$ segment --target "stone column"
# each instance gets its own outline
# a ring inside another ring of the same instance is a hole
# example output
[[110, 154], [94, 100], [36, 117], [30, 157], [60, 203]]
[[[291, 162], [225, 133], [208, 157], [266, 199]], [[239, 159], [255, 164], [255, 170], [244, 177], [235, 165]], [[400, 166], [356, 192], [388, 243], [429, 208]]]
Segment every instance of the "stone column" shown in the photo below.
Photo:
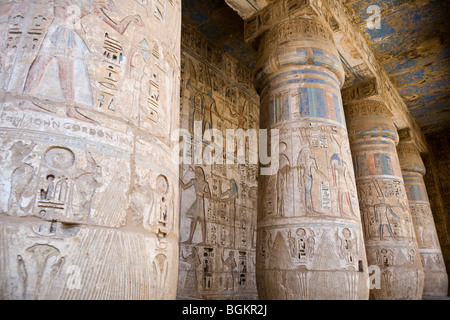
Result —
[[171, 132], [178, 128], [181, 5], [179, 0], [159, 1], [23, 1], [2, 1], [0, 8], [0, 115], [0, 172], [0, 299], [174, 299], [176, 294], [178, 263], [178, 160], [172, 156]]
[[259, 205], [257, 243], [257, 280], [260, 299], [368, 299], [368, 290], [366, 286], [367, 266], [359, 207], [340, 89], [344, 81], [344, 73], [338, 52], [334, 46], [331, 29], [312, 13], [281, 0], [247, 24], [247, 35], [254, 29], [267, 30], [259, 38], [256, 78], [261, 100], [261, 128], [269, 130], [269, 135], [279, 130], [280, 140], [277, 149], [279, 154], [272, 154], [272, 158], [279, 157], [279, 171], [273, 175], [260, 177]]
[[[396, 149], [399, 139], [397, 131], [392, 119], [392, 115], [382, 102], [366, 100], [357, 100], [352, 102], [344, 100], [359, 196], [360, 206], [364, 224], [365, 238], [368, 261], [369, 265], [379, 267], [381, 274], [381, 288], [371, 288], [371, 299], [421, 299], [423, 288], [423, 271], [410, 212], [401, 170]], [[378, 277], [378, 272], [374, 269], [374, 279]]]
[[408, 138], [409, 134], [405, 132], [405, 139], [401, 139], [397, 148], [404, 181], [413, 223], [425, 276], [423, 297], [443, 296], [447, 296], [448, 288], [448, 278], [444, 262], [437, 232], [430, 205], [424, 180], [426, 170], [419, 151], [412, 141]]

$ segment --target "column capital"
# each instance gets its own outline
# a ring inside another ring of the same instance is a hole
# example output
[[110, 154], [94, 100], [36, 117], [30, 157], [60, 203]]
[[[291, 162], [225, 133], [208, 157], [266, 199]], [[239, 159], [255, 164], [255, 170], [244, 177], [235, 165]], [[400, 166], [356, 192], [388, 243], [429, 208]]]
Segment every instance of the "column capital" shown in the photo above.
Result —
[[345, 79], [345, 73], [337, 50], [334, 44], [332, 34], [329, 28], [320, 20], [300, 18], [294, 18], [277, 24], [265, 33], [259, 41], [258, 58], [255, 69], [256, 86], [259, 91], [264, 85], [264, 81], [267, 77], [277, 73], [281, 70], [290, 67], [297, 69], [300, 67], [308, 67], [317, 71], [324, 71], [330, 73], [335, 78], [334, 81], [339, 89], [343, 86]]
[[254, 0], [250, 1], [244, 0], [225, 0], [225, 1], [243, 20], [247, 19], [251, 17], [256, 13], [265, 8], [270, 0]]
[[342, 90], [342, 96], [344, 104], [348, 104], [352, 102], [363, 100], [370, 100], [381, 101], [381, 92], [380, 87], [376, 79], [372, 78], [358, 83], [343, 89]]
[[[369, 116], [369, 114], [373, 116], [384, 116], [391, 119], [397, 130], [399, 125], [396, 114], [396, 110], [393, 110], [386, 96], [382, 85], [379, 80], [375, 78], [371, 78], [352, 85], [341, 90], [344, 107], [349, 118]], [[411, 123], [412, 127], [408, 127], [398, 130], [399, 138], [414, 143], [420, 152], [426, 152], [426, 148], [423, 143], [423, 138], [420, 131]], [[372, 107], [377, 105], [380, 107]]]
[[283, 22], [302, 17], [311, 19], [319, 17], [312, 6], [312, 0], [278, 0], [265, 7], [251, 17], [245, 20], [244, 29], [244, 38], [247, 43], [251, 45], [256, 45], [258, 38], [275, 25]]
[[400, 165], [403, 172], [420, 173], [423, 177], [426, 172], [426, 168], [423, 162], [419, 149], [413, 140], [410, 134], [410, 130], [399, 130], [400, 141], [397, 149]]
[[346, 104], [344, 101], [344, 105], [347, 115], [348, 113], [348, 118], [352, 119], [356, 119], [372, 117], [376, 117], [391, 118], [393, 115], [383, 102], [378, 100], [361, 100], [355, 101]]
[[344, 84], [345, 73], [338, 50], [336, 48], [333, 37], [333, 31], [325, 20], [317, 15], [312, 6], [310, 0], [280, 0], [267, 7], [245, 22], [245, 39], [257, 49], [258, 57], [255, 69], [256, 86], [260, 94], [264, 85], [264, 81], [269, 77], [289, 67], [297, 68], [307, 66], [316, 70], [313, 72], [325, 72], [329, 78], [329, 73], [340, 89]]
[[[415, 145], [414, 137], [410, 128], [406, 128], [404, 129], [398, 130], [400, 141], [400, 143], [414, 143]], [[417, 147], [419, 151], [420, 149], [416, 144], [416, 148]]]
[[392, 118], [393, 115], [383, 102], [375, 100], [363, 100], [359, 101], [355, 101], [344, 105], [347, 122], [347, 126], [349, 131], [350, 141], [354, 142], [370, 140], [377, 140], [380, 138], [387, 138], [392, 140], [397, 145], [399, 141], [398, 133]]

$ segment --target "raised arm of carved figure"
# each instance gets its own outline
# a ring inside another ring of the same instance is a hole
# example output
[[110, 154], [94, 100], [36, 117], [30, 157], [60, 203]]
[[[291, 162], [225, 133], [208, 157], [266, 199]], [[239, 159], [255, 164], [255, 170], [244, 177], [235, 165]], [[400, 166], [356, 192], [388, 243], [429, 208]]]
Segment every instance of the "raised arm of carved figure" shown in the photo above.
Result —
[[214, 111], [218, 116], [219, 114], [219, 113], [217, 109], [217, 105], [214, 99], [213, 104]]
[[103, 14], [99, 16], [103, 21], [120, 34], [123, 35], [126, 30], [131, 22], [135, 22], [138, 26], [142, 26], [143, 24], [141, 17], [139, 15], [131, 16], [124, 18], [119, 24], [115, 23], [102, 9]]
[[389, 211], [394, 217], [399, 219], [400, 217], [395, 214], [390, 205], [388, 208]]
[[344, 168], [344, 176], [346, 184], [347, 185], [349, 184], [348, 181], [350, 181], [350, 183], [351, 186], [356, 188], [356, 185], [354, 181], [351, 177], [351, 171], [350, 173], [349, 168], [346, 162], [343, 162]]
[[319, 173], [326, 181], [327, 179], [327, 178], [325, 174], [321, 171], [317, 163], [316, 158], [313, 158], [314, 167], [317, 173]]
[[181, 257], [184, 262], [186, 262], [186, 261], [189, 256], [187, 257], [184, 256], [184, 253], [181, 249], [180, 254], [181, 252]]
[[193, 186], [196, 180], [194, 179], [190, 180], [190, 182], [186, 184], [180, 179], [179, 178], [180, 184], [183, 190], [186, 190]]
[[139, 26], [143, 26], [142, 18], [138, 15], [128, 16], [118, 23], [111, 19], [106, 12], [116, 7], [112, 1], [108, 1], [105, 3], [98, 4], [88, 5], [82, 8], [81, 18], [82, 18], [90, 14], [95, 14], [102, 20], [121, 35], [124, 34], [130, 23], [134, 22]]

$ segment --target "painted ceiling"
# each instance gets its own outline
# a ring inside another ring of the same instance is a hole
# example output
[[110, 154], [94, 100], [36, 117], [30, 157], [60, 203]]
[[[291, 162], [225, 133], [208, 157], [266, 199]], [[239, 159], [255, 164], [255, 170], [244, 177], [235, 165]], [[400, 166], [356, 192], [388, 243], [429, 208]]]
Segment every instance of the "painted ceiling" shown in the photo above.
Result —
[[[402, 97], [425, 134], [430, 134], [437, 131], [450, 130], [450, 0], [348, 0], [343, 2], [353, 17], [354, 22], [359, 25], [361, 30], [365, 35], [378, 60], [384, 67]], [[374, 12], [367, 9], [373, 5], [378, 6], [380, 10], [381, 24], [379, 29], [367, 29], [367, 21]]]
[[[348, 10], [353, 20], [360, 28], [379, 61], [386, 71], [423, 131], [427, 135], [440, 131], [450, 131], [450, 0], [341, 0]], [[183, 0], [183, 19], [194, 26], [207, 37], [217, 43], [222, 49], [246, 64], [249, 68], [253, 68], [255, 63], [255, 52], [243, 40], [243, 20], [222, 0]], [[380, 10], [380, 28], [367, 28], [367, 21], [373, 18], [374, 11], [370, 11], [371, 6], [377, 6]]]

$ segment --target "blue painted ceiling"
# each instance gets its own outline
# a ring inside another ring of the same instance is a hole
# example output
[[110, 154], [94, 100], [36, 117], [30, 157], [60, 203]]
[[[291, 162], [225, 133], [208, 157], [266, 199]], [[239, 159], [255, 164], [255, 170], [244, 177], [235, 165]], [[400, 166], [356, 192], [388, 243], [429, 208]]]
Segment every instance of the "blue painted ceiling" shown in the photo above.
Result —
[[[450, 130], [450, 0], [341, 0], [347, 8], [354, 21], [360, 28], [374, 52], [378, 60], [383, 66], [419, 124], [426, 135]], [[183, 0], [183, 17], [184, 21], [193, 25], [202, 33], [221, 47], [227, 52], [246, 64], [249, 68], [253, 68], [255, 63], [255, 52], [243, 41], [243, 20], [222, 0]], [[373, 5], [379, 6], [381, 15], [381, 29], [367, 29], [367, 20], [374, 14], [367, 9]]]
[[[425, 134], [429, 134], [450, 129], [450, 0], [346, 0], [345, 5], [351, 14], [355, 23], [360, 26], [361, 30], [366, 37], [377, 58], [389, 75], [395, 86], [421, 127]], [[367, 10], [373, 5], [380, 7], [381, 29], [367, 29], [367, 20], [373, 15], [374, 11]]]

